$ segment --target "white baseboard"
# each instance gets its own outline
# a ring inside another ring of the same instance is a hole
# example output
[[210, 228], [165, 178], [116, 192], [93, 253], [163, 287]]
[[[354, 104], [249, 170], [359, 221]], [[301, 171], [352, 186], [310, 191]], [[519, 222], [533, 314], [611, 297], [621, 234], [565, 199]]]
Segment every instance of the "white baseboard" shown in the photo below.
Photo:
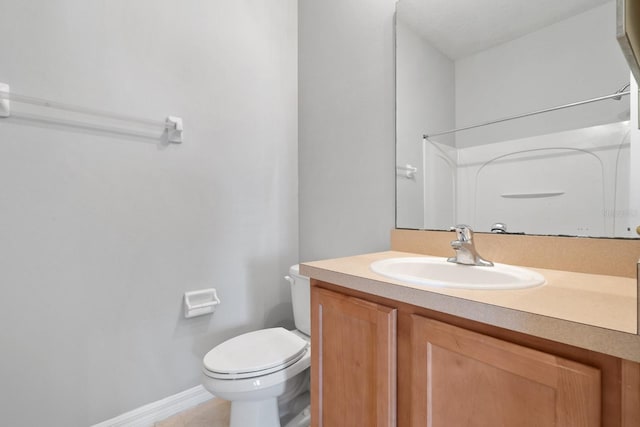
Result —
[[214, 397], [201, 385], [197, 386], [174, 395], [143, 406], [113, 418], [94, 425], [91, 427], [153, 427], [154, 423], [165, 419], [177, 413], [193, 407]]

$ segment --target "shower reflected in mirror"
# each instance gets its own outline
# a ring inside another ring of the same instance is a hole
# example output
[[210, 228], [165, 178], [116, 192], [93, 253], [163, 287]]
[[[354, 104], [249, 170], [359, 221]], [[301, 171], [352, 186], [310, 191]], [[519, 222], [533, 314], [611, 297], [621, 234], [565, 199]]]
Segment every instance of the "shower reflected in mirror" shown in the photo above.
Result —
[[464, 5], [443, 0], [402, 0], [397, 3], [396, 24], [396, 104], [397, 228], [447, 230], [452, 224], [465, 223], [482, 232], [521, 233], [531, 234], [637, 238], [636, 226], [640, 225], [640, 173], [630, 166], [640, 164], [637, 122], [637, 87], [616, 38], [616, 1], [584, 0], [528, 2], [523, 0], [479, 1]]

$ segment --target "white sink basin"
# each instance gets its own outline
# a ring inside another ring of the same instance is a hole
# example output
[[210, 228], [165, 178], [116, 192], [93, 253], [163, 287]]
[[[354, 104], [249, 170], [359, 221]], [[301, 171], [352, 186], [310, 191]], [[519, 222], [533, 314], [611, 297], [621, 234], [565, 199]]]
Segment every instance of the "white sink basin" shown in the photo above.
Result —
[[404, 257], [381, 260], [371, 263], [370, 267], [372, 271], [389, 278], [418, 285], [448, 288], [475, 289], [519, 289], [539, 286], [545, 283], [544, 277], [539, 273], [523, 268], [502, 264], [495, 263], [493, 267], [461, 265], [449, 262], [444, 258], [422, 257]]

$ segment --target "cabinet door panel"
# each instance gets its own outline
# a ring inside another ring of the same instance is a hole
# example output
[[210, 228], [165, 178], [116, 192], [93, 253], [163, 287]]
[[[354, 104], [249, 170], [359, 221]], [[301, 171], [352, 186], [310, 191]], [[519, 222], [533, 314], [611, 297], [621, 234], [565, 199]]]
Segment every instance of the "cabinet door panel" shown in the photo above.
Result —
[[411, 403], [411, 425], [435, 427], [464, 426], [520, 427], [579, 426], [584, 427], [600, 425], [600, 370], [565, 359], [486, 336], [419, 316], [413, 315], [411, 319], [412, 372], [413, 376]]
[[640, 364], [624, 360], [621, 365], [622, 371], [622, 427], [635, 427], [640, 426]]
[[312, 427], [351, 427], [356, 426], [395, 427], [396, 409], [396, 310], [391, 308], [334, 292], [313, 287], [312, 295]]

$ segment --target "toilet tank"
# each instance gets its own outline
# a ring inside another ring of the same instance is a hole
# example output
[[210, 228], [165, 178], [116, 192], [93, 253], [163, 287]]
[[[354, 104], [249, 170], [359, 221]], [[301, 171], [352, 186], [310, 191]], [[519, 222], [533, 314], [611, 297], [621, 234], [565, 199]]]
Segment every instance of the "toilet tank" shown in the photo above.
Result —
[[296, 329], [305, 334], [310, 336], [310, 282], [308, 277], [300, 275], [299, 268], [297, 264], [289, 268], [289, 275], [284, 277], [290, 282], [294, 319]]

